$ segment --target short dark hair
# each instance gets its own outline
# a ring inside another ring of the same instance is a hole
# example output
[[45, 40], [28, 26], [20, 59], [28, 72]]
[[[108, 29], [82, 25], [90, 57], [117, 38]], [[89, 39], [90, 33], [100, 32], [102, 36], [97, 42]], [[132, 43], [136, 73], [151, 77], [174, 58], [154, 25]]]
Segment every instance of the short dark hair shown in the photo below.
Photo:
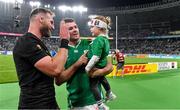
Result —
[[65, 23], [75, 22], [76, 21], [72, 18], [64, 18], [63, 21], [64, 19]]
[[45, 14], [49, 13], [50, 15], [54, 15], [54, 14], [51, 10], [43, 8], [37, 8], [33, 10], [32, 11], [30, 15], [30, 19], [34, 16], [40, 13], [44, 13]]

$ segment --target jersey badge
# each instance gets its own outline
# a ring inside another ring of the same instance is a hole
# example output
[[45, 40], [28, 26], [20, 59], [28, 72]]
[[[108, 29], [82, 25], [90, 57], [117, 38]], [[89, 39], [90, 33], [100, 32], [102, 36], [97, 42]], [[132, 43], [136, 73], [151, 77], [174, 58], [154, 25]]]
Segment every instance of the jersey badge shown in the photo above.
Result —
[[74, 50], [74, 53], [78, 53], [78, 50]]
[[41, 50], [42, 49], [40, 45], [38, 44], [37, 43], [36, 47]]

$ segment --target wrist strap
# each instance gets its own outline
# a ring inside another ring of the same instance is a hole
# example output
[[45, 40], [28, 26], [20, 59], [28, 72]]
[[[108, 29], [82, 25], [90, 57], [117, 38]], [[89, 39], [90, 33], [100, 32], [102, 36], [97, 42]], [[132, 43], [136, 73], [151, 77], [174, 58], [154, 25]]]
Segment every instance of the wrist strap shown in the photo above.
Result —
[[64, 48], [68, 49], [68, 46], [69, 40], [65, 39], [61, 39], [61, 43], [60, 48]]

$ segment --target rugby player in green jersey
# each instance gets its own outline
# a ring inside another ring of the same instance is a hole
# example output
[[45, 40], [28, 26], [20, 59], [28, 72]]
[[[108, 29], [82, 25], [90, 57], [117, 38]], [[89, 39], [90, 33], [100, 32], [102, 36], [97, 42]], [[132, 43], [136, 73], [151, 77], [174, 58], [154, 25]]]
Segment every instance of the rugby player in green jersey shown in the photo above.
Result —
[[[97, 110], [98, 108], [96, 101], [92, 92], [90, 88], [89, 77], [85, 70], [85, 65], [87, 62], [85, 56], [86, 52], [85, 51], [88, 50], [89, 42], [90, 41], [81, 39], [80, 40], [79, 29], [76, 23], [73, 19], [69, 18], [68, 19], [64, 19], [64, 20], [69, 31], [70, 37], [69, 45], [68, 50], [68, 56], [67, 61], [65, 67], [65, 69], [61, 75], [56, 78], [56, 83], [57, 85], [61, 85], [62, 83], [67, 81], [66, 87], [68, 92], [68, 105], [69, 109], [74, 110]], [[95, 69], [91, 71], [93, 73], [89, 75], [92, 75], [93, 77], [98, 76], [103, 76], [111, 72], [113, 68], [111, 63], [107, 63], [106, 67], [101, 69]], [[80, 63], [82, 59], [83, 59], [83, 63]]]

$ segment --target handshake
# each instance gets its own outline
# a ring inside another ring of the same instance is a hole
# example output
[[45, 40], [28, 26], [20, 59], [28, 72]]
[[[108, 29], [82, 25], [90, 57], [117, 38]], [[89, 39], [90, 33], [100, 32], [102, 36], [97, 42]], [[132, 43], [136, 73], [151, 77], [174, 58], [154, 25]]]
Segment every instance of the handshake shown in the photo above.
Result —
[[63, 19], [60, 23], [60, 26], [59, 35], [61, 39], [65, 39], [69, 40], [70, 36], [69, 31], [66, 25], [64, 20]]

